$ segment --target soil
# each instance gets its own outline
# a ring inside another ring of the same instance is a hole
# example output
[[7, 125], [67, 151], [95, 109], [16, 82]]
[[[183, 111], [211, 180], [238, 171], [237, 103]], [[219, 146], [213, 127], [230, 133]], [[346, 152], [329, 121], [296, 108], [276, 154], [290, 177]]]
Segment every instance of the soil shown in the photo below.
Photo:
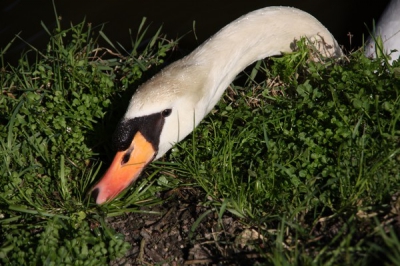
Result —
[[[107, 220], [116, 231], [125, 235], [125, 240], [131, 244], [131, 248], [123, 258], [110, 262], [112, 266], [129, 265], [264, 265], [267, 261], [261, 256], [268, 248], [268, 239], [259, 234], [257, 228], [252, 228], [245, 224], [235, 216], [231, 215], [227, 212], [219, 219], [218, 210], [209, 206], [204, 206], [200, 204], [206, 196], [202, 190], [190, 187], [177, 189], [168, 192], [161, 196], [164, 200], [162, 205], [153, 206], [152, 208], [142, 209], [140, 213], [131, 213]], [[360, 234], [358, 241], [365, 238], [364, 233], [371, 232], [377, 221], [373, 222], [368, 217], [379, 217], [384, 229], [388, 233], [390, 227], [400, 234], [400, 193], [396, 193], [392, 198], [390, 204], [379, 210], [371, 210], [370, 212], [358, 211], [356, 216], [359, 220]], [[346, 220], [341, 218], [321, 217], [313, 227], [312, 234], [316, 242], [321, 241], [327, 244], [336, 237]], [[381, 244], [382, 240], [373, 236], [367, 238]], [[384, 252], [382, 259], [388, 260]], [[307, 252], [313, 252], [311, 245]], [[149, 212], [156, 212], [161, 214], [149, 214]], [[285, 243], [290, 243], [290, 239], [286, 239]], [[378, 256], [377, 261], [381, 260]]]
[[119, 232], [125, 235], [125, 240], [131, 244], [131, 248], [124, 258], [113, 261], [110, 265], [222, 265], [257, 265], [263, 261], [256, 249], [262, 245], [256, 230], [248, 228], [237, 219], [227, 213], [219, 219], [217, 212], [198, 204], [205, 196], [201, 191], [190, 188], [183, 188], [163, 195], [166, 199], [163, 204], [149, 209], [143, 209], [144, 212], [152, 211], [163, 213], [159, 215], [142, 213], [129, 213], [122, 217], [113, 218], [109, 220], [112, 227]]

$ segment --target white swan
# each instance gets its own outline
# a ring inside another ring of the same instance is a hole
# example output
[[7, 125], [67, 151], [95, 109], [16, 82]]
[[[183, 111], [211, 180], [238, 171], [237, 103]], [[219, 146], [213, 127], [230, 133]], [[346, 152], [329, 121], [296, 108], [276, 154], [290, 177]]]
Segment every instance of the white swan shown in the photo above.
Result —
[[[392, 0], [386, 8], [376, 25], [374, 34], [375, 38], [379, 36], [381, 37], [383, 44], [382, 48], [384, 53], [388, 54], [392, 50], [398, 50], [390, 54], [391, 58], [389, 61], [391, 63], [395, 60], [399, 58], [400, 54], [400, 0]], [[375, 58], [376, 54], [375, 42], [373, 38], [369, 38], [366, 44], [365, 49], [365, 56]]]
[[216, 104], [225, 90], [237, 74], [250, 64], [259, 59], [292, 51], [296, 41], [303, 37], [311, 38], [325, 56], [341, 56], [342, 52], [335, 39], [330, 33], [319, 21], [309, 14], [297, 9], [288, 7], [267, 7], [250, 13], [239, 18], [226, 26], [189, 55], [167, 67], [140, 87], [132, 97], [127, 112], [117, 127], [113, 141], [118, 151], [109, 169], [92, 191], [98, 205], [112, 199], [136, 179], [147, 164], [163, 155], [175, 144], [187, 136]]

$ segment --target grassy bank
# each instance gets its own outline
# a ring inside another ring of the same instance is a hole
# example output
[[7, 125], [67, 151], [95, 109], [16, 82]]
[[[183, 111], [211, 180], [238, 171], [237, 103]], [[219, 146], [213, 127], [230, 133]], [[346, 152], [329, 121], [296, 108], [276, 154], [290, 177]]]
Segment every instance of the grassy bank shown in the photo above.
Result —
[[[63, 264], [90, 265], [104, 265], [114, 258], [123, 256], [130, 245], [107, 225], [106, 218], [163, 202], [156, 193], [186, 186], [204, 190], [207, 196], [201, 204], [219, 216], [232, 215], [259, 234], [248, 242], [263, 257], [266, 264], [286, 265], [341, 264], [371, 264], [379, 261], [390, 265], [400, 261], [399, 223], [400, 151], [400, 84], [398, 62], [391, 67], [383, 56], [375, 60], [366, 59], [361, 51], [353, 52], [345, 60], [320, 63], [311, 60], [315, 54], [302, 41], [295, 53], [256, 64], [236, 83], [231, 86], [220, 103], [192, 134], [169, 153], [162, 162], [155, 162], [146, 171], [143, 178], [126, 193], [113, 202], [101, 207], [95, 206], [87, 196], [87, 192], [104, 170], [114, 154], [109, 144], [111, 135], [135, 88], [158, 70], [175, 45], [158, 32], [153, 36], [146, 35], [145, 23], [132, 37], [132, 46], [125, 48], [112, 42], [100, 28], [95, 29], [83, 22], [64, 30], [59, 24], [54, 30], [45, 28], [50, 37], [46, 51], [38, 51], [33, 47], [21, 56], [18, 65], [9, 65], [2, 60], [0, 77], [1, 85], [0, 112], [0, 152], [3, 159], [0, 164], [0, 262], [11, 265]], [[2, 59], [7, 51], [6, 47], [0, 51]], [[192, 230], [202, 221], [201, 215]]]
[[[2, 159], [0, 166], [1, 245], [0, 258], [3, 263], [16, 265], [64, 263], [73, 262], [77, 265], [93, 265], [104, 264], [111, 259], [123, 255], [129, 245], [104, 222], [105, 214], [88, 201], [87, 193], [102, 170], [101, 162], [111, 156], [108, 143], [118, 117], [125, 111], [120, 102], [133, 92], [127, 89], [146, 78], [145, 74], [163, 63], [163, 57], [175, 44], [164, 39], [159, 32], [144, 43], [144, 38], [150, 38], [146, 34], [145, 19], [141, 26], [137, 34], [132, 34], [132, 46], [127, 49], [111, 42], [101, 28], [93, 29], [86, 21], [63, 30], [58, 22], [57, 29], [49, 29], [43, 25], [49, 36], [48, 50], [40, 51], [33, 47], [24, 53], [16, 66], [9, 65], [2, 60], [0, 110], [1, 114], [0, 137]], [[145, 181], [141, 190], [133, 200], [147, 199], [146, 204], [152, 203], [152, 193], [160, 188], [149, 189]], [[107, 210], [108, 216], [123, 210], [112, 207]], [[98, 44], [100, 40], [108, 45], [104, 48]], [[1, 52], [2, 58], [9, 47], [5, 47]]]

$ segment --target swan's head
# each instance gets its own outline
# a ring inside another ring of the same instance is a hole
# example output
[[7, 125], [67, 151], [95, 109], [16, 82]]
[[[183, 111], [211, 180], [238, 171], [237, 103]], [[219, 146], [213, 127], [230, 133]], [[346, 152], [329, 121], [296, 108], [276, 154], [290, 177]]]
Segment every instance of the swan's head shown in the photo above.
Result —
[[118, 125], [113, 136], [113, 144], [117, 152], [111, 165], [106, 173], [97, 185], [92, 189], [97, 204], [101, 204], [114, 198], [123, 190], [136, 180], [147, 164], [165, 154], [173, 145], [181, 140], [190, 133], [205, 115], [204, 104], [200, 104], [204, 98], [197, 78], [189, 77], [196, 67], [185, 66], [185, 64], [173, 64], [141, 86], [133, 96], [130, 102], [127, 112]]

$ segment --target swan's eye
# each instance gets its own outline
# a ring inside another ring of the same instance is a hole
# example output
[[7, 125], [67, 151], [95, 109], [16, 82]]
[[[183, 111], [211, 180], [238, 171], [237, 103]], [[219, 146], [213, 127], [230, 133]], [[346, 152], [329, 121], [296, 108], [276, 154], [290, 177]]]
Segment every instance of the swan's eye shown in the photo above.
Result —
[[163, 117], [167, 117], [172, 113], [172, 109], [166, 109], [161, 112], [161, 113]]

